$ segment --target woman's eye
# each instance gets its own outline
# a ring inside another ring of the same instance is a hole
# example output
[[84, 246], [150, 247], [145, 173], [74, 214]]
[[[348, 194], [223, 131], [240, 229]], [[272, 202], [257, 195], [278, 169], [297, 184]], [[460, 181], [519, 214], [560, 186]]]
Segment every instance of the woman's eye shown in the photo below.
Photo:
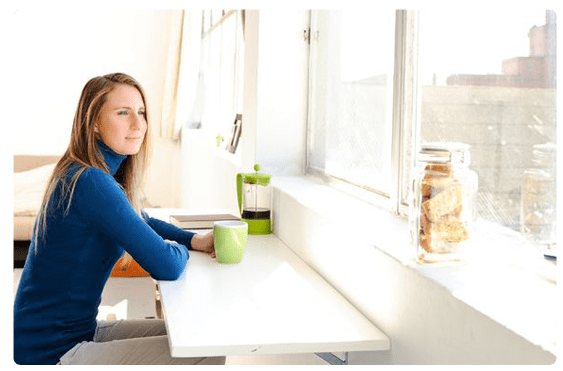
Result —
[[123, 111], [118, 111], [118, 115], [126, 115], [129, 113], [125, 110]]
[[138, 114], [146, 118], [146, 112], [144, 111], [139, 111]]

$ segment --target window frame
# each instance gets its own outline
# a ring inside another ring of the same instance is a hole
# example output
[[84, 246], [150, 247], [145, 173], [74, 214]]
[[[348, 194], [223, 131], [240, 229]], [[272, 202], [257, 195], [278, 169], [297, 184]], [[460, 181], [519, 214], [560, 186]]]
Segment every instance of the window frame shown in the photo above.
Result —
[[[309, 41], [310, 51], [309, 56], [308, 97], [309, 103], [306, 128], [305, 174], [370, 203], [390, 210], [394, 214], [406, 217], [408, 213], [408, 205], [407, 201], [408, 193], [407, 185], [409, 172], [414, 163], [414, 157], [407, 154], [415, 153], [416, 140], [420, 131], [418, 121], [420, 109], [420, 88], [417, 83], [418, 17], [418, 11], [412, 10], [395, 10], [395, 27], [394, 66], [392, 92], [391, 144], [391, 186], [388, 194], [383, 191], [352, 183], [347, 180], [326, 173], [310, 164], [310, 154], [311, 124], [314, 118], [314, 110], [311, 109], [314, 96], [314, 74], [310, 72], [313, 69], [316, 43]], [[309, 40], [317, 38], [319, 34], [317, 27], [319, 10], [311, 10], [310, 15], [310, 21]], [[409, 96], [406, 92], [413, 92]]]

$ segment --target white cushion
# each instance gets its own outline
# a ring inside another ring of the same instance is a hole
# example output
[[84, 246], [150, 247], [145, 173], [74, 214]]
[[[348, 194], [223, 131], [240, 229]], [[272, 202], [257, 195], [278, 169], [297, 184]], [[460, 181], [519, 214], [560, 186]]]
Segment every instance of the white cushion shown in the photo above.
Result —
[[31, 216], [36, 215], [40, 208], [47, 185], [49, 179], [54, 170], [55, 164], [49, 164], [31, 170], [15, 173], [14, 174], [14, 215], [21, 216]]

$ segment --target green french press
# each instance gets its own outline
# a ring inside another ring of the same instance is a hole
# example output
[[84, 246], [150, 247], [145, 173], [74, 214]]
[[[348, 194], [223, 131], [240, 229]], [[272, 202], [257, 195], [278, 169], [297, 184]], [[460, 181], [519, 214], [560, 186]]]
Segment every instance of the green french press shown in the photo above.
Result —
[[255, 173], [241, 173], [237, 174], [237, 191], [239, 210], [241, 214], [241, 220], [248, 223], [248, 233], [256, 235], [259, 234], [268, 234], [272, 232], [271, 225], [270, 189], [269, 184], [271, 178], [271, 174], [259, 174], [260, 166], [257, 162], [254, 166]]

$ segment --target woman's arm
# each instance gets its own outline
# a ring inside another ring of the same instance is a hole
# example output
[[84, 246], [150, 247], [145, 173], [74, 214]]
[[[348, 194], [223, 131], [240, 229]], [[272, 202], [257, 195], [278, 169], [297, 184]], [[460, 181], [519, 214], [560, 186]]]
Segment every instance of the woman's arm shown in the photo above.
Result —
[[175, 280], [180, 276], [184, 269], [189, 256], [188, 250], [185, 244], [168, 243], [137, 215], [123, 191], [110, 175], [97, 168], [91, 168], [84, 171], [77, 181], [72, 201], [71, 208], [77, 208], [90, 227], [95, 229], [124, 248], [140, 265], [143, 269], [150, 273], [152, 277], [158, 280]]
[[150, 217], [146, 212], [142, 211], [142, 215], [144, 219], [153, 230], [164, 239], [175, 241], [188, 247], [188, 249], [210, 253], [212, 257], [215, 257], [213, 238], [213, 233], [201, 234], [196, 234], [182, 229], [172, 224], [166, 222], [159, 219]]
[[195, 234], [191, 232], [183, 230], [174, 225], [171, 224], [156, 218], [151, 217], [143, 210], [141, 213], [143, 218], [152, 229], [160, 236], [164, 239], [175, 241], [181, 244], [186, 246], [188, 249], [192, 249], [192, 240]]

